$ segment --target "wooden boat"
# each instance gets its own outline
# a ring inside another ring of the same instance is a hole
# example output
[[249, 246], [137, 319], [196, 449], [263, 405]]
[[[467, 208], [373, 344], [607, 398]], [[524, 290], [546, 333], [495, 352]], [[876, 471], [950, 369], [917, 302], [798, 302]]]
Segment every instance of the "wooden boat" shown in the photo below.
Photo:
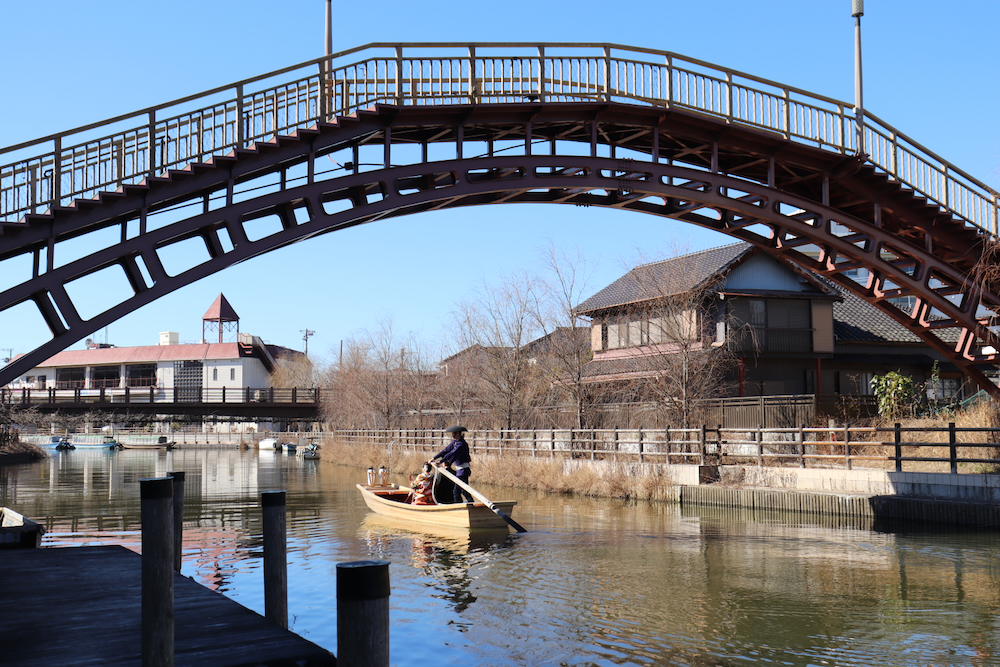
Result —
[[15, 548], [38, 548], [45, 531], [43, 526], [6, 507], [0, 507], [0, 549]]
[[[356, 484], [369, 509], [378, 514], [388, 517], [425, 525], [477, 530], [494, 530], [498, 528], [507, 529], [507, 523], [483, 503], [467, 503], [424, 505], [413, 505], [406, 502], [411, 490], [410, 488], [393, 484], [385, 486], [371, 486]], [[509, 516], [516, 501], [495, 501], [494, 505]]]

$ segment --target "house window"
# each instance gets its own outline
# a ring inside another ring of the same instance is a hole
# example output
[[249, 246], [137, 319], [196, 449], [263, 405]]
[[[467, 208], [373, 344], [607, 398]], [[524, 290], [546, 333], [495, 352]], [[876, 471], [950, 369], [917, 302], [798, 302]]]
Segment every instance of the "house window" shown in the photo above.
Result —
[[932, 401], [953, 400], [959, 397], [960, 384], [958, 378], [943, 378], [939, 377], [935, 380], [933, 379], [927, 383], [927, 398]]
[[750, 309], [750, 324], [755, 327], [766, 328], [767, 326], [767, 309], [765, 300], [757, 299], [752, 299], [749, 301]]
[[212, 380], [217, 382], [218, 378], [218, 368], [213, 368], [212, 371]]
[[236, 371], [235, 367], [234, 367], [230, 369], [230, 379], [231, 381], [235, 381], [236, 377]]
[[871, 372], [860, 372], [855, 376], [851, 376], [855, 384], [854, 393], [861, 396], [871, 396], [874, 392], [871, 384], [875, 374]]

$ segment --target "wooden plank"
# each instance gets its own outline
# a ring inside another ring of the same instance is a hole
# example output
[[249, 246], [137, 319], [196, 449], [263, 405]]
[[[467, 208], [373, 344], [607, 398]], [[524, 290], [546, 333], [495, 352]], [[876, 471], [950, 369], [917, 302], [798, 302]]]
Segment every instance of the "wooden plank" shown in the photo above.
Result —
[[[15, 550], [0, 552], [0, 624], [5, 638], [2, 653], [4, 666], [26, 667], [60, 665], [141, 665], [141, 556], [120, 546]], [[175, 574], [175, 663], [178, 667], [266, 665], [271, 664], [334, 665], [331, 653], [190, 579]]]

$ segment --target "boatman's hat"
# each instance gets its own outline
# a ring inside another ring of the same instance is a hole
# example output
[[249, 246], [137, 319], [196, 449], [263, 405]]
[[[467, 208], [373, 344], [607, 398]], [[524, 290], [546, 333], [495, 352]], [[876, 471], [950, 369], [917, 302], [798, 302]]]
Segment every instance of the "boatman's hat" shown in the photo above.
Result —
[[457, 434], [468, 431], [465, 427], [457, 425], [449, 428], [444, 431], [447, 433], [453, 433]]

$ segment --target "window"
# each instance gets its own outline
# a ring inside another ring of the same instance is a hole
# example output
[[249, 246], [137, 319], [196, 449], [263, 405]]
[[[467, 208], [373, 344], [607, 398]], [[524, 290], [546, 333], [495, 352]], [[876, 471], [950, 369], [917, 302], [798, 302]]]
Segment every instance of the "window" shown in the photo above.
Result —
[[96, 388], [109, 387], [118, 387], [120, 383], [120, 366], [97, 366], [92, 369], [92, 387]]
[[961, 386], [957, 378], [943, 378], [939, 377], [935, 380], [933, 379], [927, 383], [927, 398], [933, 401], [948, 400], [953, 400], [960, 397], [959, 393]]
[[156, 364], [133, 364], [126, 366], [126, 387], [146, 387], [157, 385], [156, 376]]
[[766, 328], [768, 323], [766, 301], [761, 299], [753, 299], [749, 301], [750, 311], [750, 324], [755, 327]]
[[218, 368], [213, 368], [212, 371], [212, 380], [217, 382], [218, 378]]
[[83, 388], [85, 385], [85, 369], [81, 367], [76, 368], [61, 368], [56, 370], [56, 389], [72, 389]]
[[230, 380], [235, 382], [236, 378], [236, 371], [235, 367], [231, 368], [230, 369]]

